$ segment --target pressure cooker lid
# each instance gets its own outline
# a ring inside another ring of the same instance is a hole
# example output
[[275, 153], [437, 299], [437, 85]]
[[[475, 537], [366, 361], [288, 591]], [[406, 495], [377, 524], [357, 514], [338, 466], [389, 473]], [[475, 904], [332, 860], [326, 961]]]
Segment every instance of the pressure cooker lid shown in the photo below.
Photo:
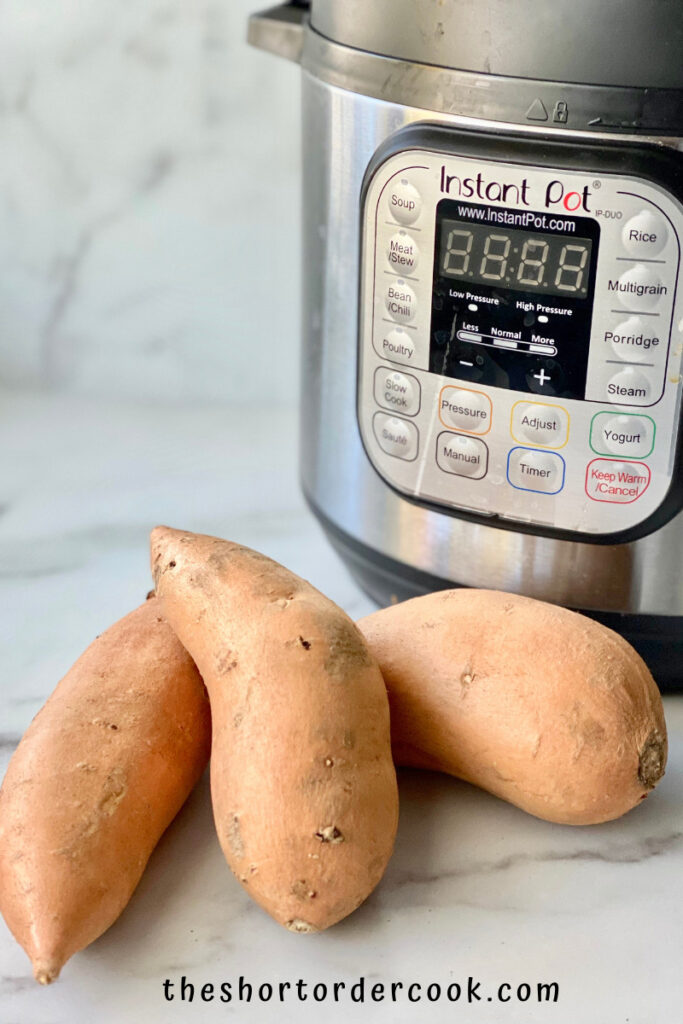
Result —
[[683, 89], [683, 0], [416, 0], [311, 0], [311, 25], [321, 34], [343, 45], [401, 59], [480, 73], [584, 84]]

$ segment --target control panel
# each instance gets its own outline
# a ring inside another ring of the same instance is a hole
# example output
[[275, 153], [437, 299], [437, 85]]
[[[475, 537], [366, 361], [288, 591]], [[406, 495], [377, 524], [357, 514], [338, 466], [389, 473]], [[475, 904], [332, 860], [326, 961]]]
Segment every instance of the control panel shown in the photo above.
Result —
[[522, 524], [527, 528], [592, 535], [594, 539], [637, 529], [658, 511], [671, 491], [679, 435], [683, 314], [679, 285], [683, 215], [679, 202], [663, 182], [619, 169], [591, 171], [418, 148], [394, 152], [375, 167], [365, 186], [362, 214], [361, 298], [358, 415], [366, 453], [381, 476], [400, 493], [452, 511]]

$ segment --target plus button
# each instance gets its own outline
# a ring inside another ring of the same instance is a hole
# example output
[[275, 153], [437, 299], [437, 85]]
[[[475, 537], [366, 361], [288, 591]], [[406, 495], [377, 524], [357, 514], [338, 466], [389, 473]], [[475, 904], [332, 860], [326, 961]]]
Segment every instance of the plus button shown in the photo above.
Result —
[[545, 383], [551, 380], [551, 376], [546, 374], [544, 369], [541, 369], [539, 373], [533, 375], [534, 379], [538, 380], [542, 388], [545, 384]]

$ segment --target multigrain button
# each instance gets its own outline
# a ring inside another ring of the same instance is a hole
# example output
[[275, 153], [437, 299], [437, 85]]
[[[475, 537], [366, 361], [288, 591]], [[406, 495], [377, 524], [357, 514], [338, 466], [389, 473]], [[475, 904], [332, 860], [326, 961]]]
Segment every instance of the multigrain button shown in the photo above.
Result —
[[386, 367], [380, 367], [375, 371], [374, 386], [374, 393], [375, 399], [379, 405], [405, 415], [414, 415], [420, 410], [420, 383], [414, 376], [396, 371]]
[[517, 402], [513, 407], [511, 422], [511, 433], [515, 440], [549, 448], [559, 448], [564, 446], [568, 440], [569, 424], [569, 415], [563, 407], [552, 404], [540, 403]]
[[507, 475], [509, 483], [517, 489], [547, 494], [555, 494], [563, 489], [565, 477], [565, 461], [560, 455], [546, 451], [518, 447], [512, 449], [508, 456]]
[[415, 345], [409, 333], [401, 328], [397, 327], [390, 330], [381, 337], [379, 345], [383, 357], [393, 362], [404, 364], [415, 363]]
[[403, 279], [398, 279], [389, 283], [385, 290], [385, 308], [394, 321], [401, 323], [409, 323], [415, 318], [417, 307], [417, 299], [411, 287]]
[[488, 447], [483, 441], [469, 435], [456, 434], [444, 431], [438, 436], [436, 446], [436, 460], [439, 468], [448, 473], [473, 479], [481, 479], [486, 475], [488, 467]]
[[422, 197], [416, 188], [406, 177], [393, 180], [388, 188], [387, 203], [390, 214], [398, 222], [405, 225], [412, 224], [417, 220], [422, 208]]
[[652, 396], [652, 387], [650, 381], [641, 370], [627, 367], [611, 378], [607, 385], [606, 392], [607, 399], [615, 404], [632, 405], [636, 406], [649, 404]]
[[444, 425], [448, 426], [474, 434], [486, 434], [491, 429], [492, 417], [492, 404], [490, 398], [482, 392], [474, 390], [449, 386], [445, 386], [441, 391], [439, 398], [439, 414]]
[[618, 279], [608, 279], [608, 289], [611, 297], [620, 302], [627, 310], [653, 310], [665, 301], [669, 295], [669, 287], [663, 283], [656, 269], [643, 263], [639, 263], [625, 271]]
[[594, 459], [587, 467], [585, 488], [588, 495], [592, 500], [613, 503], [627, 504], [636, 501], [648, 488], [651, 476], [648, 466], [640, 462], [623, 462], [605, 459]]
[[406, 232], [401, 230], [390, 238], [386, 254], [390, 269], [401, 274], [411, 275], [415, 272], [419, 258], [419, 251], [414, 239]]
[[615, 454], [627, 458], [646, 458], [653, 452], [656, 428], [652, 417], [626, 413], [619, 415], [609, 412], [601, 412], [594, 416], [591, 424], [590, 445], [597, 454], [611, 455]]
[[375, 435], [380, 446], [387, 454], [410, 462], [416, 458], [418, 450], [418, 431], [413, 423], [382, 413], [376, 413], [373, 419], [373, 427]]
[[634, 315], [620, 322], [612, 329], [606, 330], [604, 335], [605, 341], [610, 345], [612, 350], [619, 358], [629, 362], [653, 362], [660, 350], [664, 349], [656, 327], [657, 318], [648, 318], [654, 322], [646, 323], [644, 319]]
[[645, 209], [629, 220], [622, 229], [622, 241], [625, 249], [636, 257], [643, 258], [656, 256], [661, 252], [667, 242], [668, 232], [665, 220], [650, 210]]

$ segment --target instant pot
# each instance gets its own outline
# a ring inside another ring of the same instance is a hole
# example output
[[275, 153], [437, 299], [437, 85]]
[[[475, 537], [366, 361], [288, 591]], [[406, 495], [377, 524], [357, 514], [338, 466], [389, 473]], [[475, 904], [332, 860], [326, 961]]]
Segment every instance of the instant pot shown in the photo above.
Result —
[[307, 500], [360, 584], [382, 604], [452, 585], [501, 589], [580, 609], [622, 632], [643, 654], [661, 685], [679, 686], [683, 677], [683, 482], [681, 464], [681, 414], [683, 179], [683, 7], [674, 0], [373, 0], [314, 0], [280, 6], [250, 18], [250, 42], [302, 65], [304, 283], [301, 400], [301, 477]]

